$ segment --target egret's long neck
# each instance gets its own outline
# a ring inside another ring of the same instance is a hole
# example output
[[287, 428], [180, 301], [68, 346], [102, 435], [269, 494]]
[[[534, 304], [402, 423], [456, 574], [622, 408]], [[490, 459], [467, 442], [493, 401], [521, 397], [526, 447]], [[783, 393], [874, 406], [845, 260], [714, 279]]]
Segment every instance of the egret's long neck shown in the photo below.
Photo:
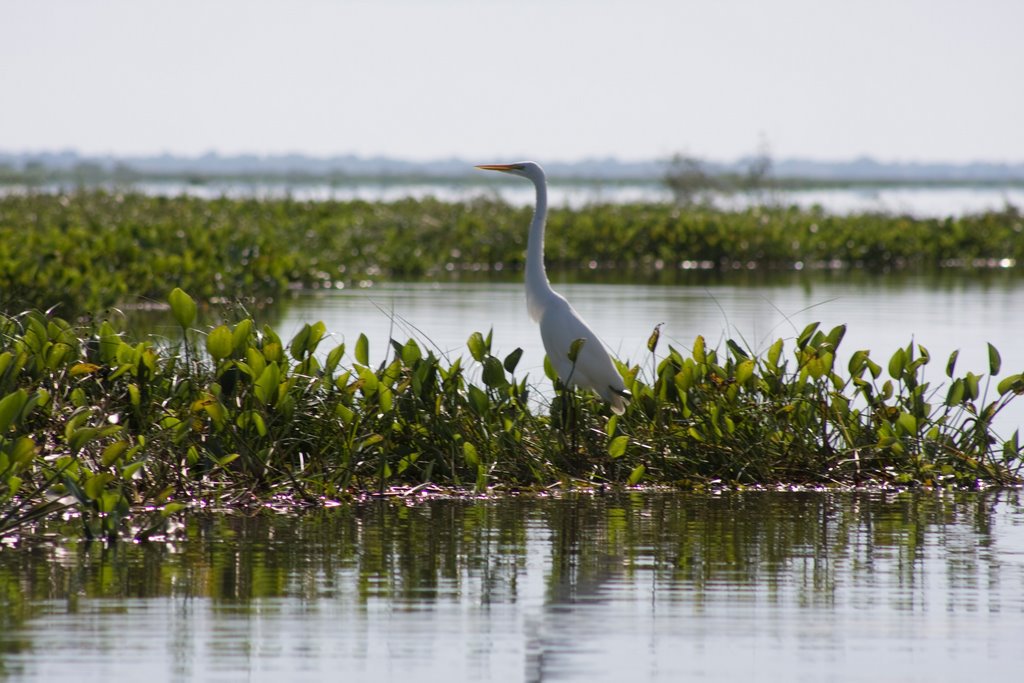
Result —
[[552, 292], [546, 273], [544, 262], [544, 249], [545, 227], [547, 212], [547, 189], [545, 179], [534, 180], [536, 191], [536, 206], [528, 237], [526, 268], [526, 286], [528, 310], [533, 319], [539, 321], [541, 316], [546, 299]]

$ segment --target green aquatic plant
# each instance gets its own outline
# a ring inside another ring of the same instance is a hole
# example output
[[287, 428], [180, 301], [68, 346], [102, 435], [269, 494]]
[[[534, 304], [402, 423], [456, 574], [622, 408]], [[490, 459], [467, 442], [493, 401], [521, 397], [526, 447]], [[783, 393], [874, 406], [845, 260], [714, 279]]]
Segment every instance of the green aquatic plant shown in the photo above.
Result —
[[[954, 376], [955, 353], [947, 364], [948, 392], [926, 380], [925, 372], [931, 358], [926, 348], [912, 343], [894, 353], [883, 370], [867, 350], [854, 351], [845, 370], [837, 366], [837, 355], [846, 327], [841, 325], [825, 333], [812, 323], [797, 338], [791, 356], [786, 357], [784, 340], [777, 340], [759, 358], [729, 339], [725, 354], [707, 348], [698, 336], [689, 355], [670, 347], [651, 384], [635, 383], [637, 407], [622, 424], [632, 443], [649, 451], [648, 474], [659, 480], [691, 477], [695, 473], [731, 481], [805, 481], [849, 483], [880, 482], [939, 484], [984, 481], [1009, 483], [1019, 475], [1021, 453], [1018, 432], [1000, 442], [992, 427], [993, 420], [1024, 388], [1020, 373], [1003, 378], [993, 392], [979, 389], [983, 377], [970, 372], [960, 377]], [[990, 346], [992, 377], [1001, 370], [996, 349]]]
[[[146, 196], [138, 193], [82, 192], [67, 194], [11, 194], [0, 197], [0, 310], [11, 314], [31, 308], [58, 310], [69, 321], [100, 314], [110, 306], [158, 306], [170, 290], [178, 286], [203, 301], [244, 301], [251, 305], [263, 305], [296, 288], [331, 288], [373, 279], [433, 279], [466, 276], [512, 277], [524, 268], [525, 224], [530, 212], [486, 199], [453, 204], [431, 199], [390, 202], [273, 200]], [[671, 274], [706, 270], [719, 272], [836, 269], [900, 270], [990, 268], [1016, 269], [1024, 264], [1024, 219], [1016, 208], [963, 217], [939, 219], [879, 214], [835, 216], [816, 210], [759, 207], [733, 212], [704, 207], [641, 204], [552, 209], [548, 217], [546, 261], [551, 272]]]
[[699, 336], [687, 354], [672, 347], [659, 358], [657, 329], [649, 342], [651, 371], [619, 362], [618, 367], [635, 399], [624, 415], [613, 415], [593, 394], [573, 394], [556, 382], [554, 398], [544, 404], [526, 376], [516, 376], [521, 350], [499, 359], [491, 353], [492, 334], [473, 333], [466, 342], [470, 358], [441, 359], [415, 341], [389, 340], [383, 357], [371, 362], [370, 341], [362, 334], [353, 347], [321, 348], [330, 338], [323, 323], [307, 324], [287, 344], [270, 328], [247, 318], [203, 330], [194, 330], [196, 303], [179, 288], [169, 298], [172, 314], [186, 332], [179, 345], [137, 341], [107, 321], [76, 327], [51, 313], [34, 312], [0, 317], [0, 535], [62, 511], [78, 514], [85, 537], [118, 537], [128, 516], [143, 537], [184, 506], [227, 507], [280, 498], [293, 504], [312, 504], [397, 486], [440, 485], [480, 491], [570, 485], [662, 484], [696, 488], [712, 485], [860, 484], [968, 487], [1019, 483], [1023, 452], [1017, 430], [1008, 438], [998, 437], [992, 422], [1024, 389], [1021, 373], [996, 379], [1002, 360], [990, 346], [988, 375], [956, 372], [956, 353], [947, 362], [941, 387], [925, 377], [931, 355], [918, 343], [897, 350], [882, 367], [867, 350], [855, 351], [844, 368], [835, 361], [846, 328], [806, 327], [789, 350], [781, 339], [760, 356], [729, 340], [724, 350], [708, 348]]

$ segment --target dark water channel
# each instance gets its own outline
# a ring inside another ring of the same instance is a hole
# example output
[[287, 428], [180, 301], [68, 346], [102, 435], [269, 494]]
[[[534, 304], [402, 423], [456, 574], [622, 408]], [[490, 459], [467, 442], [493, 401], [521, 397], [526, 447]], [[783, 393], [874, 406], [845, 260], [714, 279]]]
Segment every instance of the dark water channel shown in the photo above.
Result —
[[495, 500], [387, 500], [300, 514], [189, 516], [167, 542], [109, 547], [61, 541], [12, 543], [0, 552], [0, 677], [29, 681], [538, 681], [542, 680], [901, 681], [1016, 680], [1024, 663], [1024, 507], [1019, 491], [973, 493], [735, 493], [708, 495], [650, 492], [511, 497]]

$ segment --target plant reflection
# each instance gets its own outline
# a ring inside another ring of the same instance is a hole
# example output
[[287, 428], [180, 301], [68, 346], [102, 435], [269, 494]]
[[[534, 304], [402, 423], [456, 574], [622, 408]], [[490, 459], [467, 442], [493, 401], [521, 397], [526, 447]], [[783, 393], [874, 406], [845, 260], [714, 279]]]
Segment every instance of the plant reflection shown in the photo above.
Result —
[[[1024, 513], [1018, 491], [966, 493], [798, 492], [754, 492], [707, 495], [641, 491], [480, 499], [384, 500], [297, 515], [188, 515], [175, 539], [162, 543], [104, 545], [25, 540], [0, 552], [0, 654], [33, 649], [32, 639], [20, 628], [30, 621], [74, 612], [99, 599], [110, 609], [130, 611], [142, 599], [172, 599], [185, 618], [201, 598], [215, 614], [252, 618], [280, 609], [287, 599], [314, 610], [328, 601], [346, 607], [356, 620], [382, 607], [394, 613], [441, 610], [451, 605], [478, 614], [511, 606], [521, 612], [528, 670], [550, 666], [550, 652], [585, 647], [586, 642], [569, 642], [559, 620], [575, 610], [629, 599], [653, 612], [683, 610], [693, 618], [720, 610], [724, 594], [731, 606], [789, 604], [794, 608], [831, 609], [841, 600], [844, 607], [901, 610], [999, 610], [1000, 582], [1018, 586], [1024, 570], [1002, 571], [998, 525]], [[947, 582], [942, 605], [926, 588], [937, 581]], [[37, 532], [59, 538], [60, 528], [46, 527]]]

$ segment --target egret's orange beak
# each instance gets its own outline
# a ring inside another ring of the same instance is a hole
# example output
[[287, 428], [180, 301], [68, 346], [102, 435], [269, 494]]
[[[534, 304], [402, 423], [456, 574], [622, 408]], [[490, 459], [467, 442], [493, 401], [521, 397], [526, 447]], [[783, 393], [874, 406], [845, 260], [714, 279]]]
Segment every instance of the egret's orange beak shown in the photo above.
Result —
[[485, 164], [481, 165], [476, 165], [475, 167], [482, 170], [507, 171], [521, 169], [523, 165], [517, 164]]

